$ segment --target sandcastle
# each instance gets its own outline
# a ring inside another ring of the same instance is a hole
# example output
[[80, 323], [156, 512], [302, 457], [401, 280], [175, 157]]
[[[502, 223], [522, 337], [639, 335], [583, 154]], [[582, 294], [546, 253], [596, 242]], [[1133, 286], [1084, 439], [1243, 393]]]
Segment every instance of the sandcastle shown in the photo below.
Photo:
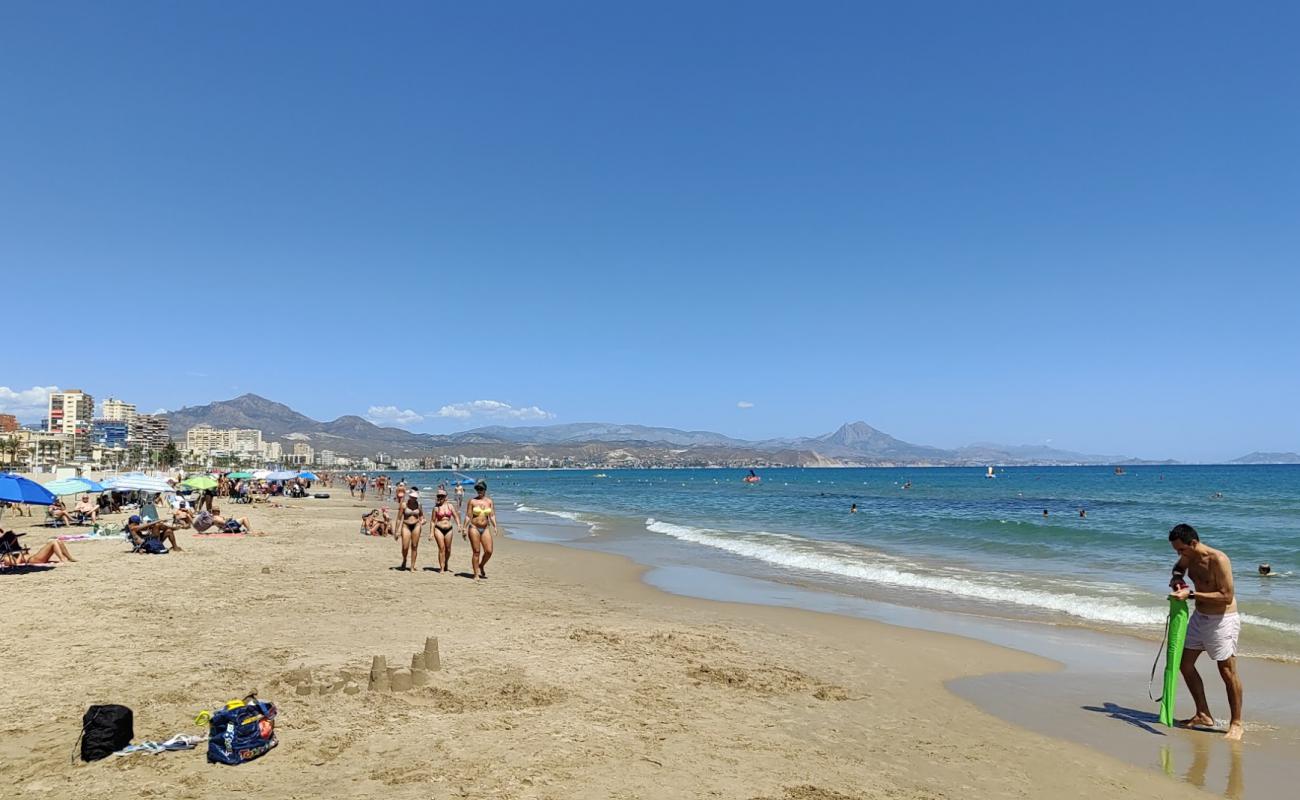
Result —
[[423, 651], [412, 654], [410, 667], [388, 667], [386, 656], [376, 654], [373, 658], [368, 686], [369, 691], [390, 692], [401, 692], [428, 685], [430, 681], [429, 672], [440, 670], [440, 660], [437, 637], [427, 637]]
[[[423, 650], [412, 654], [409, 667], [389, 667], [386, 655], [373, 656], [366, 689], [373, 692], [402, 692], [430, 685], [430, 672], [440, 670], [440, 660], [437, 637], [427, 637]], [[340, 692], [351, 695], [361, 692], [360, 676], [346, 669], [332, 678], [324, 676], [314, 676], [312, 670], [303, 665], [285, 675], [285, 680], [295, 686], [296, 695], [305, 696], [314, 694], [325, 695]]]

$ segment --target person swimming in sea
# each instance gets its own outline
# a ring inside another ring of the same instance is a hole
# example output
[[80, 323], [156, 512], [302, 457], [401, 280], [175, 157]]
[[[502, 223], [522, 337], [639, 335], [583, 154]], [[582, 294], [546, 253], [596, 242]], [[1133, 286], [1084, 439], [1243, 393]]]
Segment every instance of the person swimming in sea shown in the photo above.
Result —
[[856, 503], [852, 503], [854, 504], [851, 504], [850, 512], [851, 514], [855, 514], [858, 512], [858, 508]]
[[1273, 574], [1270, 564], [1266, 563], [1261, 563], [1258, 567], [1258, 572], [1260, 576], [1267, 577], [1272, 576]]
[[1082, 508], [1080, 508], [1079, 513], [1079, 517], [1082, 518], [1086, 518], [1087, 514], [1086, 509]]

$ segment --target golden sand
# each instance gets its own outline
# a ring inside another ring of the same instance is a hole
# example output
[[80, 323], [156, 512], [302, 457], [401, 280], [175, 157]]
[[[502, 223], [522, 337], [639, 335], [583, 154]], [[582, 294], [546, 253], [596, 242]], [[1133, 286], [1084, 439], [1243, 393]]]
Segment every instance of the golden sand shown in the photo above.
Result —
[[[1078, 746], [1025, 731], [990, 716], [945, 691], [943, 680], [979, 672], [1051, 668], [1040, 659], [969, 640], [804, 611], [711, 602], [665, 595], [640, 583], [636, 566], [616, 557], [515, 540], [500, 540], [486, 583], [432, 572], [396, 572], [397, 544], [357, 534], [362, 506], [335, 490], [332, 500], [287, 501], [287, 508], [228, 506], [271, 534], [263, 538], [203, 539], [181, 532], [185, 553], [139, 557], [117, 542], [71, 543], [80, 562], [35, 574], [0, 574], [6, 622], [0, 659], [0, 794], [16, 797], [499, 798], [751, 798], [845, 800], [850, 798], [1179, 797], [1198, 794], [1191, 787]], [[83, 712], [92, 703], [120, 702], [134, 709], [137, 740], [204, 731], [191, 723], [196, 713], [253, 690], [279, 705], [279, 747], [260, 760], [238, 767], [208, 765], [200, 750], [69, 763]], [[373, 655], [405, 667], [430, 635], [439, 637], [441, 666], [428, 685], [397, 694], [367, 691]], [[452, 567], [467, 570], [469, 547], [458, 537]], [[434, 564], [436, 547], [423, 543], [422, 566]]]

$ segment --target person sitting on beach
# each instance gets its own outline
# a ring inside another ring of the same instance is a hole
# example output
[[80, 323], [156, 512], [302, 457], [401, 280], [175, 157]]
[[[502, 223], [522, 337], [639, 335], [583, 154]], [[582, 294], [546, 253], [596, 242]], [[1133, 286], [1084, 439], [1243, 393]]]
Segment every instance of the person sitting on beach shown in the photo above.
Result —
[[[1219, 673], [1226, 687], [1231, 717], [1225, 739], [1240, 741], [1244, 731], [1242, 719], [1243, 689], [1236, 667], [1235, 658], [1241, 623], [1235, 598], [1235, 590], [1230, 559], [1226, 554], [1202, 543], [1196, 530], [1188, 524], [1179, 524], [1170, 531], [1168, 538], [1179, 557], [1173, 568], [1170, 584], [1172, 598], [1195, 601], [1195, 609], [1189, 619], [1181, 664], [1181, 672], [1196, 705], [1195, 716], [1177, 723], [1183, 727], [1213, 727], [1215, 722], [1206, 699], [1204, 685], [1194, 664], [1203, 651], [1217, 662]], [[1194, 585], [1190, 589], [1183, 581], [1185, 574]]]
[[74, 512], [79, 515], [83, 522], [87, 520], [93, 523], [97, 522], [98, 514], [98, 505], [90, 500], [90, 495], [83, 495], [74, 508]]
[[362, 517], [363, 531], [368, 536], [389, 536], [393, 535], [391, 520], [387, 507], [366, 512]]
[[195, 513], [189, 502], [179, 495], [175, 495], [173, 501], [173, 517], [172, 524], [178, 528], [191, 528], [195, 517]]
[[33, 554], [19, 543], [18, 537], [26, 535], [11, 530], [0, 535], [0, 565], [7, 567], [47, 564], [53, 561], [69, 563], [77, 561], [71, 555], [65, 543], [57, 539], [49, 540]]
[[74, 521], [61, 500], [56, 499], [52, 505], [48, 507], [47, 518], [51, 521], [65, 525], [72, 525]]
[[214, 527], [221, 533], [246, 533], [256, 535], [262, 535], [261, 533], [253, 531], [251, 523], [247, 517], [235, 518], [226, 518], [221, 515], [219, 507], [215, 507], [210, 511], [202, 511], [194, 518], [193, 527], [196, 533], [202, 534]]
[[127, 532], [133, 543], [138, 547], [148, 538], [156, 538], [168, 542], [173, 550], [183, 551], [176, 541], [174, 530], [171, 526], [161, 521], [156, 521], [148, 523], [144, 523], [139, 515], [132, 515], [127, 522]]

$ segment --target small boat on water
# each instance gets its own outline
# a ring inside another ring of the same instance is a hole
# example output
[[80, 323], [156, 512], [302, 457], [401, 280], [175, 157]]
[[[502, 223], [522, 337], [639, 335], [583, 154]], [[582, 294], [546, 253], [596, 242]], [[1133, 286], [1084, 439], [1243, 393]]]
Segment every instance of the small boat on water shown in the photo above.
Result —
[[597, 473], [591, 477], [599, 479], [604, 478], [608, 478], [608, 475], [604, 473]]
[[994, 468], [988, 465], [987, 470], [986, 478], [990, 479], [994, 479], [997, 477], [994, 473]]
[[761, 482], [761, 478], [751, 469], [746, 477], [743, 478], [743, 482], [752, 484], [756, 484]]

